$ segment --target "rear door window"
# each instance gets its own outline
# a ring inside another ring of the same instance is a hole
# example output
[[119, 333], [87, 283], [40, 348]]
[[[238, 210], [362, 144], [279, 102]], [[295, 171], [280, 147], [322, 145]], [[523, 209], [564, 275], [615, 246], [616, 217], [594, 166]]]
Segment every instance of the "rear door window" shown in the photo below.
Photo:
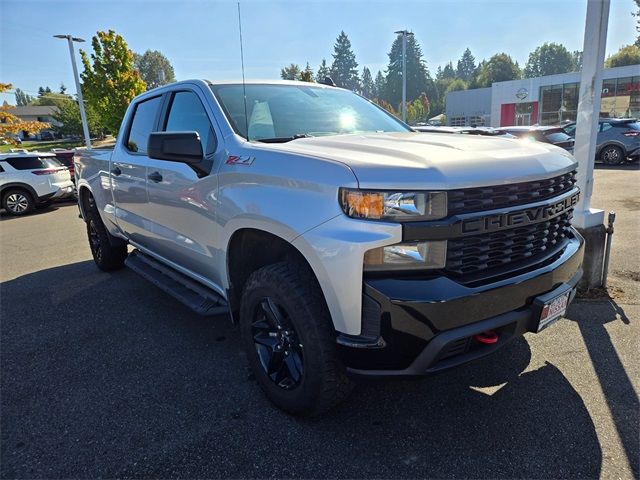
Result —
[[161, 103], [161, 97], [159, 96], [141, 102], [136, 105], [126, 141], [126, 146], [129, 151], [147, 154], [147, 145], [149, 136], [155, 129], [157, 116]]
[[609, 123], [602, 123], [600, 129], [601, 132], [604, 132], [614, 127]]
[[560, 142], [564, 142], [572, 140], [572, 137], [563, 132], [549, 132], [551, 133], [546, 133], [545, 135], [550, 142], [556, 143]]
[[164, 131], [173, 132], [195, 131], [199, 134], [204, 154], [210, 154], [215, 151], [216, 143], [215, 136], [210, 121], [202, 103], [197, 95], [191, 91], [180, 91], [174, 94]]
[[51, 159], [46, 157], [12, 157], [5, 159], [7, 163], [17, 170], [29, 170], [51, 168], [52, 165], [49, 163]]

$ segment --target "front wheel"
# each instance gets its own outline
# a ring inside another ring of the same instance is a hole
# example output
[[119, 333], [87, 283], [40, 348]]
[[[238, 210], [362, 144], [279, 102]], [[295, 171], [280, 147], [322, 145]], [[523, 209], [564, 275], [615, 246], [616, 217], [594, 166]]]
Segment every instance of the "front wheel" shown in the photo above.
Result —
[[614, 145], [610, 145], [603, 148], [600, 153], [600, 160], [604, 163], [610, 165], [617, 165], [621, 163], [625, 159], [623, 150], [619, 147]]
[[275, 405], [289, 413], [306, 416], [320, 415], [344, 399], [351, 391], [352, 385], [336, 352], [334, 335], [328, 310], [316, 280], [306, 266], [282, 262], [261, 268], [251, 275], [244, 289], [240, 311], [240, 326], [243, 345], [247, 353], [250, 366], [259, 384], [267, 396]]

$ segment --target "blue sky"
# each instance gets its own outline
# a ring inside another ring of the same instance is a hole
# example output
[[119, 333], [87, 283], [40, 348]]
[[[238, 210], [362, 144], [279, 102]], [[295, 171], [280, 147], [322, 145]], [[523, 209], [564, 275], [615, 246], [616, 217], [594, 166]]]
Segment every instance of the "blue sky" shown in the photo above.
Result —
[[[335, 37], [342, 29], [349, 35], [360, 67], [367, 65], [375, 76], [377, 70], [385, 68], [394, 31], [406, 28], [414, 32], [421, 46], [430, 72], [452, 59], [455, 63], [468, 45], [477, 60], [505, 51], [523, 66], [530, 51], [545, 41], [561, 42], [570, 50], [582, 49], [586, 0], [533, 0], [311, 1], [241, 0], [247, 78], [278, 78], [281, 67], [292, 62], [304, 65], [308, 60], [315, 71], [323, 57], [330, 63]], [[177, 78], [235, 79], [240, 77], [239, 47], [236, 2], [213, 0], [116, 0], [112, 1], [96, 0], [73, 1], [59, 0], [0, 0], [0, 81], [13, 84], [29, 93], [36, 91], [40, 84], [56, 89], [63, 81], [71, 94], [75, 92], [68, 51], [64, 41], [51, 38], [53, 34], [68, 33], [90, 40], [97, 30], [113, 29], [124, 36], [131, 49], [141, 53], [148, 49], [157, 49], [164, 53], [174, 65]], [[611, 0], [607, 54], [635, 40], [635, 20], [630, 14], [635, 8], [633, 0]], [[13, 95], [4, 95], [0, 100], [14, 101]]]

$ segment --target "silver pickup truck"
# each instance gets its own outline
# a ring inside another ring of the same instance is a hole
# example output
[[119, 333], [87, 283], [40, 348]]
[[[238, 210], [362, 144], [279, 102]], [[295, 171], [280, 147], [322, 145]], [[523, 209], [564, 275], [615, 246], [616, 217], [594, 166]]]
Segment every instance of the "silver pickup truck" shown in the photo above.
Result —
[[418, 133], [361, 96], [332, 86], [298, 82], [213, 83], [194, 79], [162, 87], [135, 98], [127, 111], [114, 150], [87, 150], [75, 161], [79, 203], [96, 266], [106, 271], [128, 266], [201, 315], [227, 313], [238, 326], [251, 368], [261, 388], [276, 406], [299, 415], [319, 415], [347, 396], [356, 377], [428, 375], [483, 357], [526, 332], [538, 332], [563, 315], [582, 274], [583, 240], [570, 223], [579, 195], [575, 178], [576, 162], [569, 153], [552, 145], [491, 137]]

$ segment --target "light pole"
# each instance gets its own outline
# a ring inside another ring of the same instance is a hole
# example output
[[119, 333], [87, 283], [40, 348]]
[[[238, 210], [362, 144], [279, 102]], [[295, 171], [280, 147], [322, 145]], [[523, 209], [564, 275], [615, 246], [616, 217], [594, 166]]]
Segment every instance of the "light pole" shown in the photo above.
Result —
[[394, 33], [402, 35], [402, 120], [406, 123], [406, 52], [407, 36], [414, 34], [406, 30], [402, 30]]
[[70, 35], [54, 35], [54, 38], [67, 39], [69, 49], [76, 87], [81, 118], [85, 142], [87, 148], [91, 148], [91, 144], [87, 120], [78, 72], [76, 62], [73, 42], [85, 42], [85, 40], [80, 38], [74, 37]]

